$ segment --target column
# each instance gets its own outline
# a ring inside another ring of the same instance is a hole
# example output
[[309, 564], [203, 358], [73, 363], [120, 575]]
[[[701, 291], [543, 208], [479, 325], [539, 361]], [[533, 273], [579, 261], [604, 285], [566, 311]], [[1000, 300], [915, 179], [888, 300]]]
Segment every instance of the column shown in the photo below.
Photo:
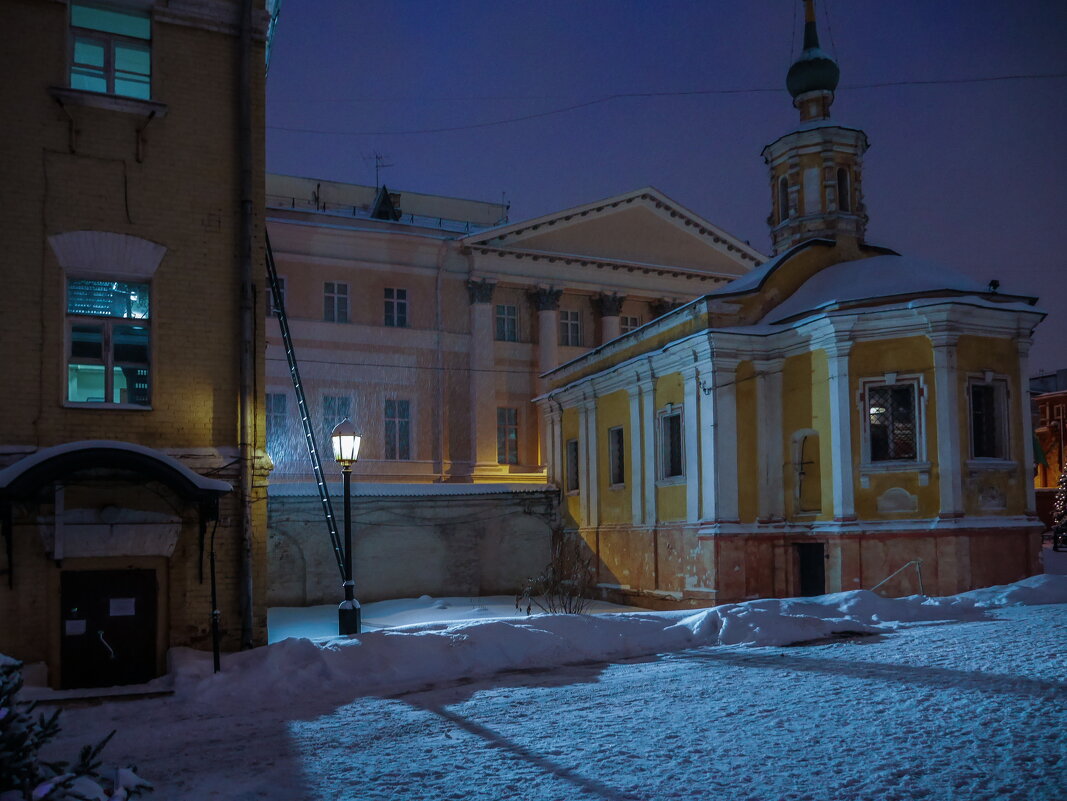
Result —
[[[559, 300], [563, 291], [552, 288], [539, 288], [529, 293], [530, 299], [538, 313], [538, 374], [542, 374], [558, 366], [559, 313]], [[538, 393], [543, 393], [545, 389], [543, 380], [537, 379]]]
[[579, 462], [582, 520], [582, 526], [595, 526], [599, 524], [598, 491], [597, 427], [595, 398], [584, 400], [579, 408]]
[[782, 369], [783, 359], [756, 360], [757, 390], [758, 461], [759, 478], [758, 497], [758, 518], [766, 523], [784, 519], [784, 493], [783, 470], [784, 459], [782, 421], [783, 407], [782, 392], [783, 388]]
[[[1028, 357], [1033, 340], [1020, 338], [1016, 343], [1019, 362], [1020, 385], [1015, 393], [1019, 406], [1023, 460], [1020, 472], [1025, 489], [1026, 513], [1031, 516], [1036, 515], [1036, 506], [1034, 482], [1032, 478], [1032, 473], [1034, 461], [1032, 423], [1032, 415], [1030, 404]], [[1008, 409], [1008, 419], [1010, 422], [1010, 409]]]
[[640, 525], [643, 521], [644, 481], [645, 481], [644, 468], [641, 408], [641, 398], [640, 391], [637, 387], [631, 386], [627, 388], [629, 403], [629, 429], [630, 459], [631, 470], [630, 474], [631, 516], [633, 525]]
[[935, 415], [937, 430], [937, 453], [940, 500], [939, 517], [944, 518], [960, 517], [965, 513], [962, 481], [963, 471], [960, 428], [959, 386], [957, 362], [957, 334], [948, 332], [937, 332], [929, 335], [933, 348], [935, 395]]
[[561, 439], [561, 413], [555, 406], [553, 400], [549, 399], [541, 402], [542, 418], [541, 430], [543, 439], [542, 446], [542, 456], [546, 469], [546, 480], [551, 483], [562, 486], [563, 480], [561, 457], [562, 444]]
[[595, 312], [599, 317], [601, 322], [601, 338], [599, 344], [603, 344], [616, 338], [621, 334], [620, 316], [621, 310], [625, 297], [616, 293], [603, 293], [593, 297], [591, 301]]
[[737, 357], [715, 357], [716, 379], [714, 394], [715, 417], [714, 444], [716, 467], [717, 522], [736, 522], [739, 518], [737, 460], [736, 369], [739, 363]]
[[849, 342], [842, 338], [827, 345], [826, 350], [828, 356], [830, 421], [831, 437], [831, 464], [834, 510], [834, 520], [845, 521], [855, 520], [854, 481], [851, 430], [851, 410], [849, 364]]
[[701, 520], [712, 521], [718, 519], [717, 488], [717, 478], [718, 472], [716, 462], [715, 437], [716, 433], [715, 404], [715, 374], [713, 368], [702, 368], [698, 373], [698, 385], [701, 391], [698, 396], [699, 418]]
[[496, 397], [492, 299], [494, 284], [486, 280], [472, 280], [468, 282], [471, 341], [470, 353], [471, 451], [474, 468], [498, 468], [496, 444]]
[[700, 484], [699, 463], [700, 459], [699, 440], [699, 429], [697, 368], [688, 366], [681, 371], [683, 382], [683, 431], [684, 441], [683, 450], [685, 463], [686, 495], [686, 521], [690, 523], [698, 522], [700, 518]]
[[643, 512], [645, 526], [655, 526], [657, 520], [656, 497], [656, 482], [658, 477], [656, 463], [655, 436], [656, 414], [654, 399], [654, 381], [645, 379], [638, 384], [641, 400], [642, 428], [642, 461], [644, 476], [643, 488], [644, 496]]

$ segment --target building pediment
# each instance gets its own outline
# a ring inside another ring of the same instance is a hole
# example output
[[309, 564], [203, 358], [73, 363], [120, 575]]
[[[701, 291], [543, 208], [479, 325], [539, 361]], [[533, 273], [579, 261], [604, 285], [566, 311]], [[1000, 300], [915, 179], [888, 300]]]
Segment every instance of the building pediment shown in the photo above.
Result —
[[651, 187], [620, 196], [551, 214], [532, 220], [501, 226], [464, 238], [463, 244], [475, 251], [509, 254], [580, 258], [584, 257], [626, 265], [667, 266], [726, 276], [742, 275], [763, 262], [764, 256], [750, 246], [690, 212]]

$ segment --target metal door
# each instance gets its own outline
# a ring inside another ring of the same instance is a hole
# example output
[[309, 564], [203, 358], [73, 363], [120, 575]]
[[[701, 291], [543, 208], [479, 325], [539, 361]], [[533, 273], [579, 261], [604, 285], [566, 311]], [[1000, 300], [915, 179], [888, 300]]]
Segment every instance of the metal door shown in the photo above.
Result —
[[83, 688], [142, 683], [156, 677], [156, 625], [157, 583], [153, 570], [111, 570], [107, 571], [71, 571], [62, 573], [61, 594], [61, 675], [63, 688]]
[[795, 543], [794, 547], [797, 555], [797, 559], [800, 596], [815, 596], [825, 594], [825, 551], [823, 543], [817, 542], [813, 543]]

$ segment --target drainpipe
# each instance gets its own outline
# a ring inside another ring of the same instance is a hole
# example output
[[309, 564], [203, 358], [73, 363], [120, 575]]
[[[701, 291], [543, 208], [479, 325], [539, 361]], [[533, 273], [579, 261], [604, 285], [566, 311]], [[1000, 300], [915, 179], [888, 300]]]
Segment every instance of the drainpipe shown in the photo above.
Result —
[[241, 531], [240, 577], [241, 648], [250, 648], [253, 644], [253, 541], [252, 508], [253, 472], [255, 453], [255, 334], [253, 264], [252, 252], [254, 236], [252, 111], [252, 24], [253, 0], [242, 0], [241, 11], [237, 94], [239, 110], [238, 131], [240, 217], [238, 256], [241, 286], [240, 293], [240, 389], [239, 424]]

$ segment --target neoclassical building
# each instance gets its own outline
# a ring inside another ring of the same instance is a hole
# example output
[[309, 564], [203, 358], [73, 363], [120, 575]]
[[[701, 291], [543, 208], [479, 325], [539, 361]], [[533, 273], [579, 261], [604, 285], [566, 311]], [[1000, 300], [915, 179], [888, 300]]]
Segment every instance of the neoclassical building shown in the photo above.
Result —
[[647, 605], [704, 605], [764, 596], [786, 597], [882, 586], [883, 593], [941, 595], [1018, 579], [1037, 571], [1038, 548], [1031, 477], [1033, 460], [1026, 362], [1032, 331], [1044, 316], [1029, 298], [866, 242], [860, 164], [868, 143], [862, 131], [833, 123], [829, 115], [839, 68], [819, 46], [810, 0], [802, 55], [789, 71], [788, 87], [801, 116], [798, 128], [765, 148], [772, 197], [771, 232], [777, 256], [753, 271], [546, 373], [547, 390], [537, 400], [546, 424], [549, 479], [563, 491], [566, 526], [596, 557], [599, 586], [605, 595]]

